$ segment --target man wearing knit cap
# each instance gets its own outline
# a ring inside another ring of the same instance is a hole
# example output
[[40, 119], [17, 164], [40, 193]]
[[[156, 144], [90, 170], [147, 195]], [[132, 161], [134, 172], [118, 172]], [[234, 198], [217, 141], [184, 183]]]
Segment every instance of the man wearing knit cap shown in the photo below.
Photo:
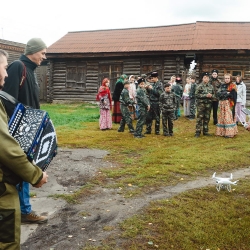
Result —
[[[19, 59], [11, 63], [7, 69], [8, 77], [5, 82], [3, 90], [14, 97], [20, 102], [26, 105], [36, 109], [40, 109], [39, 98], [39, 87], [36, 75], [35, 70], [42, 62], [46, 57], [46, 51], [47, 47], [45, 43], [39, 38], [32, 38], [27, 42], [24, 53]], [[19, 192], [20, 205], [21, 209], [21, 219], [22, 223], [43, 223], [47, 222], [47, 217], [38, 215], [32, 210], [30, 202], [29, 189], [29, 183], [23, 181], [22, 185], [17, 187]]]

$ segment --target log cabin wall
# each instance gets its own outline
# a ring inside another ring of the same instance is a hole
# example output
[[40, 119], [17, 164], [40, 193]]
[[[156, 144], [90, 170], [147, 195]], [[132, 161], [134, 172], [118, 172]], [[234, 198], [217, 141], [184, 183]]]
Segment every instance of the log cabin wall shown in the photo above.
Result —
[[141, 72], [141, 65], [140, 58], [130, 59], [130, 58], [128, 59], [124, 59], [123, 62], [123, 73], [124, 73], [129, 77], [130, 75], [139, 76], [140, 76]]
[[[67, 101], [96, 101], [96, 94], [103, 78], [108, 77], [111, 81], [110, 87], [112, 93], [115, 83], [121, 74], [125, 74], [129, 77], [131, 75], [139, 76], [144, 73], [148, 73], [152, 71], [157, 70], [159, 74], [159, 79], [164, 83], [168, 82], [171, 76], [179, 73], [182, 74], [184, 69], [183, 56], [168, 56], [164, 57], [151, 59], [150, 57], [142, 58], [133, 58], [102, 60], [104, 59], [90, 59], [85, 61], [81, 59], [73, 60], [75, 59], [60, 59], [50, 60], [49, 68], [50, 76], [48, 77], [47, 100], [49, 102], [62, 100]], [[82, 78], [75, 75], [73, 74], [82, 74]], [[74, 77], [80, 79], [76, 80], [73, 80]]]
[[[185, 55], [166, 55], [162, 57], [130, 57], [114, 59], [110, 58], [105, 59], [99, 58], [82, 60], [84, 59], [55, 59], [50, 61], [50, 76], [48, 86], [47, 100], [50, 102], [58, 100], [73, 101], [95, 101], [96, 94], [103, 78], [108, 77], [111, 81], [110, 87], [112, 93], [115, 83], [121, 74], [133, 75], [138, 76], [143, 73], [147, 73], [154, 70], [157, 70], [159, 74], [159, 79], [164, 83], [168, 82], [172, 75], [181, 74], [183, 81], [183, 86], [185, 83], [185, 78], [189, 69], [187, 64], [185, 66]], [[219, 78], [223, 80], [224, 73], [229, 72], [235, 74], [239, 72], [243, 75], [243, 80], [247, 87], [247, 95], [248, 105], [250, 105], [250, 57], [247, 55], [227, 55], [201, 54], [196, 56], [196, 64], [195, 72], [197, 79], [197, 84], [201, 81], [200, 77], [203, 71], [211, 72], [214, 68], [219, 70]], [[73, 74], [76, 67], [78, 67], [78, 72], [81, 76], [78, 83], [67, 78], [67, 74]]]
[[88, 101], [92, 101], [96, 100], [96, 96], [99, 86], [99, 65], [98, 61], [89, 61], [91, 62], [87, 62], [87, 73], [86, 82], [86, 86], [85, 90], [83, 94], [83, 99], [81, 100]]
[[171, 76], [176, 75], [181, 75], [182, 77], [182, 79], [185, 75], [186, 68], [184, 64], [184, 56], [182, 55], [178, 55], [176, 56], [165, 56], [164, 59], [164, 79], [163, 83], [166, 83], [170, 81]]
[[0, 49], [2, 49], [8, 52], [9, 56], [8, 61], [9, 64], [15, 60], [18, 60], [21, 55], [22, 54], [24, 53], [25, 45], [26, 44], [17, 43], [1, 39], [0, 40]]

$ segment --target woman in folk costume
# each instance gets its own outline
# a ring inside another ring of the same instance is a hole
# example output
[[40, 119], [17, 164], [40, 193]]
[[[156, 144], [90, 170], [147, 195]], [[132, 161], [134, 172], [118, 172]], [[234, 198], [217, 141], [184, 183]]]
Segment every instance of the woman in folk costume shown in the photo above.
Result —
[[218, 117], [218, 122], [216, 126], [216, 133], [214, 133], [218, 136], [223, 136], [226, 138], [230, 138], [234, 137], [237, 133], [238, 131], [236, 123], [235, 109], [237, 98], [237, 89], [236, 85], [232, 81], [232, 75], [228, 73], [224, 75], [224, 79], [225, 83], [222, 83], [217, 93], [217, 97], [219, 100], [219, 109], [220, 111]]
[[112, 100], [113, 98], [114, 104], [112, 117], [112, 121], [115, 123], [120, 123], [122, 116], [120, 108], [120, 101], [119, 101], [121, 93], [124, 87], [123, 83], [124, 83], [125, 80], [127, 80], [127, 75], [124, 74], [123, 73], [117, 81], [115, 85], [115, 89], [114, 90]]
[[109, 86], [110, 82], [108, 78], [104, 78], [100, 87], [98, 91], [97, 98], [95, 98], [99, 101], [100, 113], [99, 125], [101, 130], [111, 129], [112, 127], [112, 120], [110, 111], [112, 108], [112, 100], [110, 91]]
[[188, 77], [186, 79], [186, 85], [185, 85], [182, 97], [183, 101], [184, 116], [187, 117], [189, 117], [190, 113], [190, 98], [189, 96], [191, 88], [191, 79], [192, 78]]

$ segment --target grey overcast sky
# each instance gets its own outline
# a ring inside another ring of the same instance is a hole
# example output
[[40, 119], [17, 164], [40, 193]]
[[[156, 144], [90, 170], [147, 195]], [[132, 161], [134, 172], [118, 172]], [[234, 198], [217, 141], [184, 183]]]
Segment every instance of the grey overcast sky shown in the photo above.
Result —
[[250, 22], [250, 16], [249, 12], [250, 0], [152, 0], [85, 0], [45, 0], [41, 1], [31, 0], [3, 0], [0, 5], [1, 9], [0, 20], [0, 39], [22, 43], [26, 43], [31, 37], [39, 37], [43, 39], [48, 47], [70, 31], [79, 31], [109, 29], [129, 28], [161, 26], [190, 23], [198, 21], [220, 21], [243, 22]]

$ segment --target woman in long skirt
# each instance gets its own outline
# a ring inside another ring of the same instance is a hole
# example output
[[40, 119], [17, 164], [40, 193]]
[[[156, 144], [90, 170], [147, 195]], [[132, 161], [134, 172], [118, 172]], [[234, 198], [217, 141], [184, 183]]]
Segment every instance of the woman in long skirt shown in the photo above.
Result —
[[110, 91], [109, 86], [110, 82], [108, 78], [104, 78], [100, 87], [98, 91], [97, 98], [95, 98], [99, 101], [100, 113], [99, 125], [101, 130], [111, 129], [112, 127], [112, 121], [111, 114], [110, 110], [112, 109], [112, 100]]
[[224, 75], [224, 79], [225, 83], [221, 84], [220, 88], [218, 89], [217, 96], [219, 100], [219, 109], [218, 122], [216, 126], [216, 133], [214, 133], [218, 136], [222, 136], [226, 138], [230, 138], [234, 137], [237, 133], [238, 131], [236, 123], [235, 108], [236, 103], [237, 99], [237, 89], [236, 85], [232, 81], [232, 75], [228, 73]]
[[122, 116], [120, 108], [120, 103], [119, 99], [122, 91], [124, 87], [123, 82], [128, 79], [127, 75], [123, 74], [122, 74], [115, 84], [115, 88], [113, 94], [114, 107], [113, 108], [112, 121], [115, 123], [120, 123]]

